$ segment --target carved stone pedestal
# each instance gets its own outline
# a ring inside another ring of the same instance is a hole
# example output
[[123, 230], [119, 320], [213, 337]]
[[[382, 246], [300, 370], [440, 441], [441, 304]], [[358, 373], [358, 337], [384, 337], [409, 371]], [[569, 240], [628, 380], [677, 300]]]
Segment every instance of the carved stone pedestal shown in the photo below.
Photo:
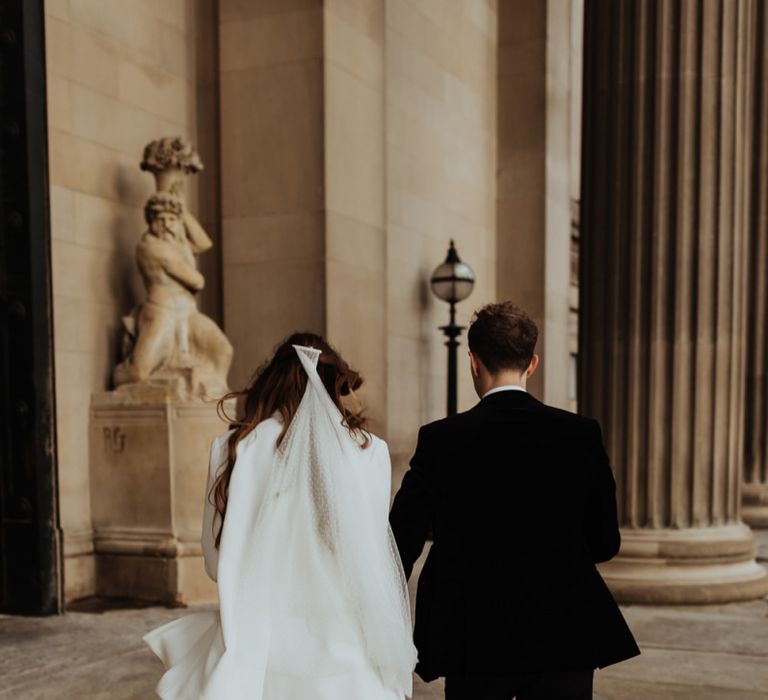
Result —
[[92, 395], [90, 427], [91, 486], [96, 562], [97, 594], [106, 597], [126, 597], [169, 604], [216, 600], [216, 586], [207, 577], [204, 569], [200, 542], [210, 443], [213, 438], [226, 430], [226, 425], [217, 417], [215, 403], [182, 404], [171, 399], [172, 392], [159, 386], [139, 397], [120, 390]]

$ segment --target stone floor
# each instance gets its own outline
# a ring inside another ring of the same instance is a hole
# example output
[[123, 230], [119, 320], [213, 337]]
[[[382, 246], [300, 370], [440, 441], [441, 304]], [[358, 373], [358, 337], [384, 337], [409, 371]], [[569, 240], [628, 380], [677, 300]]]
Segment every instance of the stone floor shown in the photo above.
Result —
[[[602, 700], [768, 700], [768, 599], [747, 603], [709, 606], [648, 607], [624, 606], [625, 615], [644, 652], [640, 657], [596, 673], [595, 698]], [[0, 700], [149, 700], [154, 697], [153, 688], [161, 672], [161, 664], [140, 639], [147, 630], [183, 614], [185, 610], [156, 607], [112, 609], [86, 605], [61, 617], [35, 618], [0, 616]], [[414, 700], [427, 700], [443, 698], [440, 683], [422, 684], [417, 680]], [[762, 543], [761, 556], [768, 560], [768, 537]]]

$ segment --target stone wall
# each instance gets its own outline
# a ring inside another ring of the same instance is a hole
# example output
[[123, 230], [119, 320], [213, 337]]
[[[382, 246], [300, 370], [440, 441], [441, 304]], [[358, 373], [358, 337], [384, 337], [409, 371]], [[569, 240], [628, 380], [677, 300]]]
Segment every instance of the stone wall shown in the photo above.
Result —
[[571, 199], [579, 190], [581, 37], [583, 6], [582, 0], [550, 0], [533, 4], [525, 0], [508, 0], [499, 6], [498, 219], [498, 293], [501, 298], [511, 299], [527, 310], [538, 324], [540, 335], [538, 349], [542, 362], [529, 387], [536, 396], [550, 404], [573, 409], [576, 400], [569, 388], [574, 386], [575, 332], [568, 332], [571, 301], [570, 277]]
[[386, 187], [385, 152], [385, 0], [326, 0], [324, 8], [325, 157], [326, 227], [327, 335], [343, 349], [352, 363], [358, 365], [365, 379], [360, 395], [371, 419], [371, 428], [379, 434], [386, 434], [387, 400], [387, 341], [386, 337], [387, 291], [386, 259], [387, 237], [385, 218]]
[[[134, 261], [134, 248], [144, 226], [142, 206], [153, 188], [152, 178], [138, 168], [144, 144], [158, 136], [181, 134], [190, 138], [199, 148], [207, 169], [197, 177], [196, 190], [189, 193], [191, 206], [213, 237], [217, 238], [218, 200], [216, 133], [215, 4], [212, 0], [130, 0], [45, 0], [52, 246], [54, 329], [58, 448], [59, 498], [64, 541], [66, 599], [92, 594], [95, 585], [90, 501], [100, 495], [90, 493], [88, 447], [89, 404], [91, 393], [109, 388], [111, 371], [118, 354], [121, 318], [144, 294]], [[218, 263], [213, 254], [202, 265], [209, 284], [201, 304], [207, 313], [219, 318]]]
[[[404, 0], [303, 0], [289, 3], [221, 1], [220, 8], [224, 286], [225, 327], [236, 349], [231, 383], [241, 386], [280, 338], [300, 327], [325, 333], [367, 377], [361, 396], [369, 410], [373, 429], [389, 440], [396, 464], [402, 466], [412, 450], [419, 424], [445, 414], [446, 358], [439, 326], [447, 322], [448, 306], [433, 299], [427, 285], [431, 271], [444, 257], [451, 237], [478, 276], [478, 288], [460, 308], [459, 320], [466, 323], [474, 306], [495, 298], [495, 4], [483, 1], [417, 3]], [[465, 364], [461, 366], [460, 407], [468, 407], [475, 399]]]
[[231, 376], [232, 387], [241, 388], [279, 340], [295, 330], [325, 331], [324, 203], [323, 65], [322, 3], [318, 0], [306, 2], [240, 2], [236, 0], [219, 0], [221, 114], [224, 325], [236, 351]]
[[[120, 318], [143, 294], [132, 253], [143, 226], [142, 207], [153, 180], [137, 168], [143, 145], [159, 135], [182, 133], [197, 144], [207, 169], [196, 177], [190, 201], [201, 222], [221, 244], [202, 263], [210, 288], [202, 300], [203, 310], [222, 323], [236, 350], [230, 384], [240, 387], [283, 335], [299, 327], [324, 332], [367, 377], [363, 397], [375, 430], [389, 441], [395, 466], [401, 472], [413, 450], [419, 425], [445, 415], [446, 351], [439, 327], [448, 321], [448, 306], [432, 297], [427, 280], [453, 238], [463, 259], [474, 268], [478, 282], [472, 296], [458, 307], [458, 321], [467, 326], [473, 309], [496, 298], [496, 70], [497, 6], [495, 0], [464, 0], [449, 3], [408, 0], [303, 0], [289, 3], [212, 0], [144, 1], [46, 0], [60, 489], [67, 599], [93, 592], [91, 501], [87, 445], [88, 408], [91, 394], [108, 388], [118, 347]], [[476, 401], [468, 370], [464, 334], [459, 357], [459, 409], [466, 409]]]
[[[496, 3], [492, 0], [464, 0], [448, 3], [387, 0], [386, 9], [387, 329], [387, 365], [388, 387], [387, 435], [395, 466], [403, 470], [413, 450], [419, 425], [445, 416], [447, 358], [443, 335], [437, 327], [448, 323], [448, 305], [433, 297], [428, 282], [432, 270], [445, 258], [450, 238], [454, 238], [461, 258], [474, 269], [478, 281], [472, 295], [458, 306], [458, 323], [467, 325], [473, 309], [496, 298], [496, 241], [495, 218], [496, 176]], [[465, 334], [459, 352], [458, 410], [465, 410], [476, 401], [468, 369]]]
[[360, 394], [368, 407], [374, 431], [383, 432], [386, 400], [385, 371], [384, 89], [383, 0], [335, 1], [310, 0], [285, 3], [220, 1], [223, 219], [225, 326], [236, 350], [231, 384], [241, 388], [282, 338], [299, 329], [324, 334], [366, 378]]

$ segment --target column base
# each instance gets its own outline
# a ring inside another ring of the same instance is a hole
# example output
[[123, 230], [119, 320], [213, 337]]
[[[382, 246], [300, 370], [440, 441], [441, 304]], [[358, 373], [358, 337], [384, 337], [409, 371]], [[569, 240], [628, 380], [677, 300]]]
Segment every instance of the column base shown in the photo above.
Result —
[[744, 483], [742, 489], [742, 519], [751, 527], [755, 529], [768, 529], [768, 484], [756, 483]]
[[756, 562], [756, 542], [753, 534], [746, 525], [740, 523], [726, 526], [695, 528], [682, 530], [622, 529], [622, 545], [619, 554], [612, 560], [598, 566], [606, 583], [617, 600], [622, 603], [666, 604], [698, 604], [731, 602], [758, 599], [768, 595], [768, 571]]

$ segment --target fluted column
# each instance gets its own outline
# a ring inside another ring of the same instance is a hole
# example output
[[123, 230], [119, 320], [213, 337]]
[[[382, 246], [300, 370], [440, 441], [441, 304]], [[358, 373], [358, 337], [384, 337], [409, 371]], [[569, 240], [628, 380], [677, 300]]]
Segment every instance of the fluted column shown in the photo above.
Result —
[[768, 575], [756, 562], [752, 531], [740, 521], [740, 484], [743, 460], [746, 230], [744, 217], [746, 88], [743, 78], [749, 0], [586, 0], [585, 30], [579, 410], [600, 420], [616, 475], [623, 542], [618, 556], [600, 569], [619, 600], [641, 602], [712, 602], [760, 597], [768, 592]]
[[743, 519], [754, 528], [768, 528], [768, 198], [768, 91], [768, 55], [766, 43], [768, 36], [768, 12], [764, 3], [755, 1], [752, 6], [749, 27], [746, 80], [749, 87], [747, 113], [748, 131], [751, 141], [749, 151], [746, 213], [748, 245], [747, 341], [745, 454], [743, 496]]

